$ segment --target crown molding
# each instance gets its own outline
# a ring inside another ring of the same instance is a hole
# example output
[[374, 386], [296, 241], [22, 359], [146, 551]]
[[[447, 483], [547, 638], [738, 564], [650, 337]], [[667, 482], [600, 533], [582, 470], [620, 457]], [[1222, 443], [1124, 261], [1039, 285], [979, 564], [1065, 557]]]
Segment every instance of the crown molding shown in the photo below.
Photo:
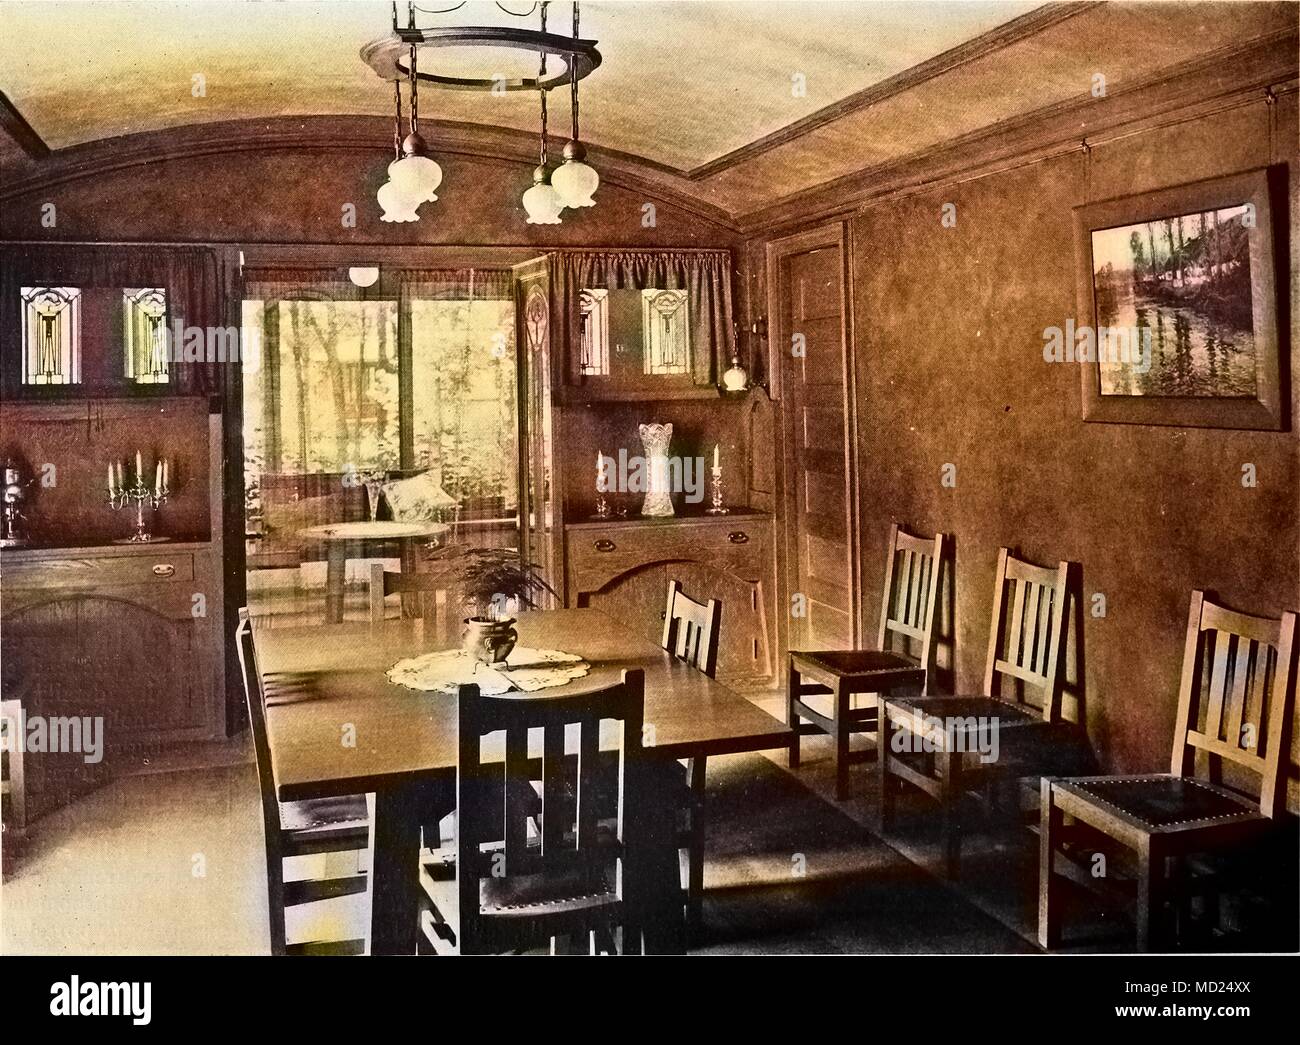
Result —
[[872, 106], [969, 63], [993, 54], [1064, 21], [1105, 5], [1099, 0], [1088, 2], [1058, 2], [1048, 3], [944, 52], [835, 102], [765, 136], [688, 170], [685, 176], [694, 181], [707, 179], [853, 113]]
[[[0, 189], [0, 201], [83, 179], [141, 166], [205, 156], [279, 151], [340, 153], [357, 152], [380, 156], [391, 156], [392, 121], [384, 117], [311, 115], [239, 120], [194, 124], [97, 140], [49, 152], [43, 159], [12, 165]], [[590, 160], [599, 167], [603, 181], [673, 205], [733, 234], [738, 230], [729, 212], [702, 197], [682, 173], [666, 165], [618, 151], [588, 146]], [[537, 157], [537, 137], [529, 132], [465, 122], [426, 120], [420, 126], [437, 154], [533, 166]]]
[[1251, 101], [1255, 96], [1263, 105], [1267, 89], [1281, 94], [1295, 90], [1298, 77], [1296, 54], [1300, 44], [1300, 31], [1290, 28], [1240, 45], [1210, 52], [1113, 91], [1100, 100], [1083, 94], [977, 130], [908, 155], [790, 194], [777, 202], [736, 216], [736, 221], [746, 236], [770, 235], [812, 223], [846, 217], [874, 203], [1064, 153], [1081, 151], [1085, 141], [1094, 147], [1119, 137], [1189, 120]]

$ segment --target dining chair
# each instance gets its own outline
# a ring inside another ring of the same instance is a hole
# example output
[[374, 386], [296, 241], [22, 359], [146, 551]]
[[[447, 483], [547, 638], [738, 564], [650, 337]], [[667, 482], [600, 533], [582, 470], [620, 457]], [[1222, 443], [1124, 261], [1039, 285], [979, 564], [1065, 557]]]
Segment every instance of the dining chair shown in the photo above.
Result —
[[371, 623], [377, 623], [385, 619], [387, 595], [398, 594], [402, 596], [403, 616], [413, 613], [429, 622], [450, 625], [459, 608], [455, 595], [449, 588], [445, 579], [435, 574], [416, 572], [397, 572], [385, 570], [382, 563], [372, 563], [370, 569], [369, 598]]
[[[621, 926], [623, 953], [639, 950], [640, 926], [627, 893], [630, 860], [635, 861], [638, 787], [643, 760], [644, 671], [625, 669], [619, 682], [600, 689], [557, 696], [482, 695], [476, 685], [461, 685], [458, 696], [459, 745], [455, 843], [421, 854], [421, 946], [436, 953], [480, 954], [537, 949], [562, 938], [582, 940], [591, 953], [614, 949], [614, 934]], [[612, 827], [601, 821], [598, 806], [601, 773], [600, 733], [603, 720], [620, 726], [617, 813]], [[536, 815], [521, 796], [540, 774], [542, 811]], [[529, 749], [530, 730], [542, 731], [540, 761]], [[504, 732], [504, 753], [484, 740]], [[565, 754], [571, 738], [576, 739], [577, 763]]]
[[287, 942], [286, 908], [366, 892], [366, 874], [327, 878], [284, 880], [284, 859], [294, 857], [366, 851], [369, 845], [368, 808], [364, 795], [285, 802], [277, 801], [266, 729], [266, 701], [274, 696], [264, 691], [257, 665], [253, 632], [246, 607], [239, 610], [237, 645], [253, 741], [260, 794], [266, 861], [271, 951], [275, 955], [364, 954], [365, 940]]
[[[716, 598], [700, 604], [685, 594], [679, 581], [669, 580], [661, 645], [666, 650], [711, 678], [715, 677], [720, 637], [721, 604]], [[690, 931], [698, 930], [702, 919], [704, 855], [706, 828], [706, 757], [698, 756], [684, 761], [686, 773], [685, 783], [687, 792], [683, 804], [687, 812], [687, 822], [678, 837], [685, 864], [687, 925]]]
[[967, 788], [985, 787], [995, 796], [998, 783], [1012, 776], [1040, 775], [1080, 758], [1080, 733], [1061, 719], [1062, 651], [1066, 629], [1066, 610], [1072, 565], [1064, 560], [1054, 568], [1038, 566], [1017, 558], [1003, 547], [998, 554], [986, 665], [981, 695], [884, 697], [878, 757], [879, 813], [882, 828], [889, 826], [893, 811], [895, 783], [903, 780], [938, 801], [943, 818], [944, 869], [951, 878], [958, 874], [961, 854], [961, 804]]
[[[800, 736], [824, 732], [834, 738], [837, 801], [848, 797], [851, 734], [874, 731], [879, 738], [879, 696], [908, 686], [924, 693], [932, 654], [935, 611], [946, 538], [941, 532], [932, 539], [910, 536], [895, 523], [892, 527], [876, 649], [843, 651], [790, 651], [787, 697], [787, 721], [793, 728], [789, 757], [790, 767], [800, 766]], [[830, 696], [821, 709], [807, 701], [807, 696]], [[854, 706], [855, 695], [877, 695], [863, 707]]]
[[[1251, 843], [1270, 832], [1285, 809], [1286, 729], [1295, 701], [1296, 613], [1286, 612], [1278, 619], [1247, 616], [1209, 601], [1201, 590], [1192, 592], [1169, 773], [1042, 780], [1038, 941], [1048, 950], [1061, 945], [1059, 877], [1068, 877], [1091, 889], [1104, 889], [1108, 881], [1077, 867], [1072, 858], [1090, 860], [1096, 848], [1080, 843], [1103, 836], [1128, 850], [1135, 859], [1134, 876], [1136, 943], [1143, 952], [1163, 942], [1160, 928], [1165, 900], [1186, 901], [1191, 892], [1216, 883], [1194, 881], [1188, 854], [1224, 853]], [[1236, 774], [1225, 782], [1224, 768], [1235, 767]]]

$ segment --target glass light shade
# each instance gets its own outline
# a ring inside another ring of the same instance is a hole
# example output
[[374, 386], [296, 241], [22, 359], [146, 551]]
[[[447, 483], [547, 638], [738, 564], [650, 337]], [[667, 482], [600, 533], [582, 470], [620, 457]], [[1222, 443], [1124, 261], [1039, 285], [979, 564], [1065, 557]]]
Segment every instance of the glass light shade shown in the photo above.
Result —
[[748, 385], [748, 374], [741, 365], [738, 357], [732, 356], [732, 366], [722, 375], [722, 388], [728, 392], [740, 392], [745, 391]]
[[384, 212], [381, 216], [381, 220], [387, 222], [412, 222], [420, 220], [416, 211], [419, 201], [413, 201], [406, 194], [402, 193], [394, 182], [390, 181], [384, 183], [377, 191], [377, 200]]
[[378, 280], [380, 272], [379, 267], [350, 267], [348, 271], [349, 279], [354, 285], [360, 288], [367, 288], [374, 285]]
[[397, 186], [398, 191], [417, 207], [420, 203], [436, 201], [437, 196], [435, 191], [440, 184], [443, 176], [440, 166], [427, 156], [412, 154], [392, 162], [388, 168], [390, 182]]
[[579, 159], [567, 159], [552, 175], [551, 182], [566, 207], [573, 208], [590, 207], [596, 205], [592, 196], [599, 185], [599, 176], [596, 170]]
[[522, 202], [528, 215], [527, 224], [561, 224], [560, 214], [564, 205], [554, 187], [547, 182], [537, 182], [523, 194]]

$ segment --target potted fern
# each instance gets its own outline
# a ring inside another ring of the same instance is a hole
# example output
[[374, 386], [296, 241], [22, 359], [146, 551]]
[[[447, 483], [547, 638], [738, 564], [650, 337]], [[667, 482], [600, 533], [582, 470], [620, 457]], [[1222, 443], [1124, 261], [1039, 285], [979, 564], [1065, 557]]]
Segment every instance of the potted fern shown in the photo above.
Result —
[[503, 663], [517, 642], [514, 612], [537, 608], [545, 593], [555, 596], [555, 591], [543, 580], [537, 565], [523, 560], [517, 549], [478, 547], [452, 544], [434, 551], [430, 557], [434, 564], [431, 572], [444, 578], [459, 591], [467, 615], [464, 619], [463, 649], [466, 653], [487, 664]]

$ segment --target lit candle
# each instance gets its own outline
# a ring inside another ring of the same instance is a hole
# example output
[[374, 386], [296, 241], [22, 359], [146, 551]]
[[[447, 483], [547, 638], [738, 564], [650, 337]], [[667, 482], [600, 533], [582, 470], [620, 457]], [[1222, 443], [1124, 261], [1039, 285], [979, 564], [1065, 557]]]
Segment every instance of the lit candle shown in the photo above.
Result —
[[162, 463], [162, 483], [163, 491], [169, 490], [169, 463], [165, 458]]
[[122, 462], [119, 460], [115, 462], [116, 474], [116, 485], [119, 493], [124, 489], [124, 479]]
[[604, 493], [605, 481], [604, 483], [605, 476], [603, 459], [603, 455], [598, 450], [597, 457], [597, 490]]
[[140, 451], [137, 451], [135, 465], [135, 479], [137, 485], [142, 485], [143, 481], [142, 460]]
[[110, 461], [107, 467], [107, 483], [108, 493], [111, 498], [115, 492], [114, 483], [114, 471], [112, 462]]
[[712, 471], [714, 475], [719, 475], [721, 470], [720, 467], [719, 446], [715, 443], [715, 450], [713, 458], [713, 466]]
[[156, 463], [155, 476], [155, 496], [161, 496], [163, 484], [163, 464], [161, 460]]

